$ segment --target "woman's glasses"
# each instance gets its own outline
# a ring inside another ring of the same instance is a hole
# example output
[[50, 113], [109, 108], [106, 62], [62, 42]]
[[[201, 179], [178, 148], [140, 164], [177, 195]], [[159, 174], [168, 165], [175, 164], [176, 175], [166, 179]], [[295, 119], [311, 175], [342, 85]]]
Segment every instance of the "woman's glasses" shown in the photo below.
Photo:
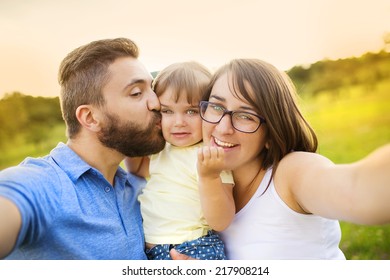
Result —
[[237, 130], [241, 132], [248, 133], [252, 133], [256, 132], [262, 123], [266, 123], [266, 120], [262, 117], [255, 114], [243, 111], [230, 111], [226, 110], [223, 106], [210, 102], [206, 101], [201, 101], [199, 105], [200, 109], [200, 115], [203, 120], [207, 122], [215, 124], [220, 122], [225, 115], [230, 115], [231, 119], [231, 123], [233, 127]]

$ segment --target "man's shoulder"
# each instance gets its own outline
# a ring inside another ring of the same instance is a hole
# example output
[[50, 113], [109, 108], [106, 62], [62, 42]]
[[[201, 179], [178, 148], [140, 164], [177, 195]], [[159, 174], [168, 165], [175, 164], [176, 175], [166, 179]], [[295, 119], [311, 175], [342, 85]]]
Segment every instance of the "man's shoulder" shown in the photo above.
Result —
[[49, 157], [46, 156], [41, 158], [27, 158], [17, 166], [13, 166], [5, 169], [0, 172], [0, 180], [3, 181], [35, 182], [36, 185], [39, 182], [51, 180], [58, 178], [57, 171], [53, 162]]

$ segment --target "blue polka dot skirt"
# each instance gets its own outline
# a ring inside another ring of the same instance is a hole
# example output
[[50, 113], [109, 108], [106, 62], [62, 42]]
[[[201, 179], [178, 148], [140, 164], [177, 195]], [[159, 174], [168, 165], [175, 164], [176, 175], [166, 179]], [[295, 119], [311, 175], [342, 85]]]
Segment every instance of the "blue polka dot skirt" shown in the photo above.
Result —
[[173, 247], [180, 253], [185, 254], [193, 258], [203, 260], [226, 260], [226, 255], [224, 249], [224, 245], [222, 241], [216, 233], [210, 230], [207, 235], [191, 241], [187, 241], [181, 244], [163, 244], [157, 245], [150, 249], [146, 249], [146, 253], [149, 260], [171, 260], [169, 252]]

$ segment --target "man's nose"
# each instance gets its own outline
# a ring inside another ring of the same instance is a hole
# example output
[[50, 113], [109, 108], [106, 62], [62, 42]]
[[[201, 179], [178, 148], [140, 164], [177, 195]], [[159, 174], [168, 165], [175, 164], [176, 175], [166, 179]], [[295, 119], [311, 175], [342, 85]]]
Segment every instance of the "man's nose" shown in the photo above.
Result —
[[154, 111], [160, 111], [161, 107], [160, 102], [157, 96], [154, 91], [150, 90], [149, 93], [147, 101], [147, 106], [150, 111], [156, 110]]

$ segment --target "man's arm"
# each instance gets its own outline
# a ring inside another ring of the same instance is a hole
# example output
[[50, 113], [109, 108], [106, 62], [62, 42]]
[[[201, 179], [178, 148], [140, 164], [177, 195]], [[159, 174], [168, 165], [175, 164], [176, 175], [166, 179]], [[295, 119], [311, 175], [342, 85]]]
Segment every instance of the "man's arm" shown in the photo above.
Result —
[[126, 157], [124, 161], [125, 166], [127, 170], [127, 171], [140, 177], [146, 178], [149, 177], [149, 167], [150, 159], [147, 155], [143, 157]]
[[0, 259], [4, 258], [11, 252], [15, 245], [19, 231], [21, 227], [21, 215], [16, 205], [9, 200], [5, 198], [0, 196]]

